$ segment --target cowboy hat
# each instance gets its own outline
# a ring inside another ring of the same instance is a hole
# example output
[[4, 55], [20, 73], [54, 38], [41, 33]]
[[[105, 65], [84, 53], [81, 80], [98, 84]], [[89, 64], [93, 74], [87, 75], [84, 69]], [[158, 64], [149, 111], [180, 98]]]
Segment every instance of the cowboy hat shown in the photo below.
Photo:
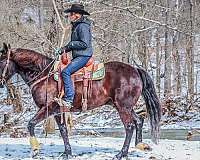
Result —
[[72, 4], [71, 8], [69, 8], [65, 10], [64, 9], [64, 13], [68, 13], [72, 12], [79, 13], [85, 15], [91, 15], [86, 11], [84, 10], [84, 6], [81, 4]]

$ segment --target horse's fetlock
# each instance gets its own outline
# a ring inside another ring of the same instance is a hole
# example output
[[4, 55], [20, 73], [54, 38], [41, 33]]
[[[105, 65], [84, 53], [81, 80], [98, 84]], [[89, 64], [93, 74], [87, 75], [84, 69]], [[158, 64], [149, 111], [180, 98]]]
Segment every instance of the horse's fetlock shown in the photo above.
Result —
[[31, 121], [28, 122], [28, 127], [34, 127], [35, 126], [35, 122], [31, 120]]
[[133, 123], [129, 123], [127, 126], [127, 129], [132, 130], [134, 128], [134, 124]]
[[66, 145], [65, 149], [67, 150], [65, 151], [71, 151], [71, 146], [70, 145]]

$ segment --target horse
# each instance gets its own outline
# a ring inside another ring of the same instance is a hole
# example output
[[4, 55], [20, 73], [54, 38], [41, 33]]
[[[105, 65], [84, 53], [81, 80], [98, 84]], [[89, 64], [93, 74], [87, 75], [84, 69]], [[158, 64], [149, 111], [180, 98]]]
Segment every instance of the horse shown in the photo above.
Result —
[[[105, 77], [101, 80], [94, 81], [91, 90], [91, 96], [88, 100], [88, 106], [87, 110], [91, 110], [102, 106], [103, 105], [108, 103], [112, 105], [117, 111], [125, 129], [125, 139], [121, 150], [113, 158], [113, 160], [119, 160], [128, 155], [128, 152], [134, 129], [136, 130], [135, 145], [142, 143], [142, 128], [144, 119], [134, 111], [134, 106], [141, 95], [142, 95], [145, 102], [148, 116], [150, 120], [151, 136], [153, 142], [157, 143], [159, 138], [159, 124], [161, 117], [161, 107], [158, 96], [157, 96], [153, 82], [151, 78], [146, 71], [141, 68], [131, 66], [131, 65], [115, 61], [105, 63]], [[30, 135], [30, 142], [33, 152], [39, 154], [39, 144], [35, 136], [34, 127], [40, 122], [44, 120], [49, 116], [54, 116], [64, 143], [65, 148], [63, 154], [67, 157], [72, 155], [72, 150], [69, 141], [67, 128], [65, 123], [61, 121], [60, 106], [53, 100], [58, 94], [58, 84], [54, 79], [52, 75], [49, 75], [48, 82], [46, 77], [48, 76], [53, 64], [53, 59], [32, 50], [19, 48], [12, 48], [4, 43], [3, 47], [0, 51], [0, 87], [3, 87], [10, 78], [17, 72], [31, 89], [32, 96], [38, 108], [38, 111], [28, 123], [28, 131]], [[74, 86], [75, 90], [75, 95], [72, 109], [71, 107], [70, 112], [82, 112], [81, 101], [83, 83], [81, 82], [76, 82]], [[34, 85], [33, 85], [36, 81], [38, 82]]]

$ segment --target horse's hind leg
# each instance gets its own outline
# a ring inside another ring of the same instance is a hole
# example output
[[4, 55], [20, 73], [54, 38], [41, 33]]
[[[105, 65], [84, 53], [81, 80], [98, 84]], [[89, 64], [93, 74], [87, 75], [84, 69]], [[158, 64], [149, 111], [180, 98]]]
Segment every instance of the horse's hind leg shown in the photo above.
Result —
[[125, 128], [126, 135], [125, 140], [123, 146], [121, 150], [113, 159], [114, 160], [119, 160], [123, 157], [127, 156], [128, 152], [128, 151], [130, 144], [134, 129], [134, 123], [132, 114], [131, 110], [132, 112], [132, 107], [131, 105], [127, 105], [123, 107], [117, 103], [115, 103], [116, 108], [123, 123]]
[[[64, 142], [65, 150], [64, 154], [62, 155], [66, 156], [67, 159], [68, 157], [68, 155], [72, 155], [71, 147], [69, 143], [68, 134], [68, 133], [67, 129], [66, 124], [64, 119], [64, 123], [61, 123], [61, 115], [58, 115], [54, 116], [55, 119], [60, 131], [62, 137]], [[64, 117], [65, 119], [65, 116]]]
[[137, 115], [134, 111], [135, 110], [132, 110], [133, 122], [134, 120], [136, 131], [135, 146], [139, 143], [143, 142], [142, 141], [142, 130], [144, 119], [140, 116]]

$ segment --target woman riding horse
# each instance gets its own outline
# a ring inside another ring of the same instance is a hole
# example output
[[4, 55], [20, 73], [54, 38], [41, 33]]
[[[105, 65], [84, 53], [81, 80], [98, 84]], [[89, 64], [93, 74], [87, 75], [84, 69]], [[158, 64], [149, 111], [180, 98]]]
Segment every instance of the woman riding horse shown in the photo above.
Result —
[[[156, 142], [158, 141], [159, 129], [159, 124], [161, 117], [161, 107], [151, 78], [147, 73], [147, 72], [140, 68], [135, 68], [127, 64], [113, 61], [105, 64], [105, 77], [102, 79], [97, 81], [93, 81], [93, 83], [90, 96], [88, 100], [88, 110], [100, 107], [108, 102], [112, 104], [117, 111], [125, 129], [125, 139], [121, 151], [112, 159], [116, 160], [120, 160], [127, 155], [134, 129], [136, 129], [135, 141], [135, 145], [142, 143], [142, 136], [143, 118], [136, 114], [134, 110], [134, 106], [137, 102], [141, 94], [146, 102], [147, 111], [150, 121], [152, 141]], [[33, 98], [38, 108], [38, 111], [28, 123], [28, 130], [30, 134], [30, 142], [34, 155], [39, 154], [39, 144], [35, 136], [34, 128], [39, 123], [44, 120], [49, 116], [54, 116], [64, 142], [65, 149], [64, 154], [67, 157], [72, 154], [71, 146], [70, 146], [66, 124], [61, 122], [60, 106], [53, 100], [58, 94], [58, 83], [54, 79], [52, 74], [49, 78], [48, 76], [54, 61], [50, 58], [31, 50], [18, 48], [11, 49], [5, 43], [0, 53], [0, 87], [2, 87], [6, 82], [9, 79], [16, 73], [20, 75], [28, 86], [30, 87]], [[65, 85], [71, 84], [70, 78], [70, 74], [80, 67], [83, 66], [92, 54], [91, 39], [84, 35], [86, 33], [90, 35], [89, 29], [89, 25], [81, 15], [82, 18], [72, 24], [76, 25], [72, 30], [75, 38], [65, 46], [63, 50], [69, 51], [72, 50], [72, 54], [74, 54], [75, 58], [62, 74], [65, 81]], [[82, 111], [81, 103], [82, 101], [83, 84], [77, 82], [75, 85], [75, 97], [72, 88], [65, 86], [66, 95], [64, 98], [72, 100], [74, 96], [73, 106], [70, 110], [70, 112]], [[70, 15], [77, 12], [72, 12], [72, 7], [71, 10], [67, 10], [66, 12], [70, 12]], [[80, 7], [82, 14], [84, 14], [84, 9]], [[83, 43], [79, 41], [78, 36], [83, 42]], [[77, 66], [77, 62], [82, 64]], [[76, 34], [80, 32], [80, 36]], [[83, 52], [87, 50], [87, 54]], [[74, 6], [74, 11], [77, 7]]]
[[54, 98], [61, 105], [66, 106], [69, 110], [72, 106], [72, 105], [74, 98], [75, 92], [74, 94], [73, 84], [71, 79], [71, 75], [80, 69], [85, 66], [91, 57], [93, 52], [92, 48], [92, 44], [91, 40], [92, 38], [90, 26], [90, 21], [83, 16], [84, 15], [90, 15], [89, 13], [84, 10], [84, 6], [80, 4], [73, 4], [70, 8], [65, 10], [64, 12], [68, 15], [65, 16], [68, 17], [71, 22], [72, 25], [71, 40], [70, 42], [58, 51], [61, 54], [65, 52], [69, 52], [72, 51], [72, 55], [73, 59], [71, 61], [67, 66], [62, 72], [62, 77], [64, 84], [64, 91], [65, 93], [62, 99], [62, 100]]

